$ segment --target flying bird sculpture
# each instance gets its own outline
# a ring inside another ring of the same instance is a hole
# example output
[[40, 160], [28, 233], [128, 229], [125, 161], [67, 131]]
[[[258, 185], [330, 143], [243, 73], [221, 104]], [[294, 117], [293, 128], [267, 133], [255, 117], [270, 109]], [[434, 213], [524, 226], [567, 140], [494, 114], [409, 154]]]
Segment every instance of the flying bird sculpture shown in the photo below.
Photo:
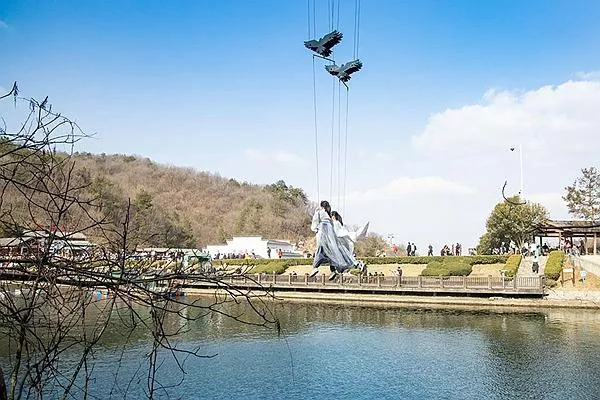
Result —
[[340, 43], [343, 37], [343, 34], [335, 30], [324, 36], [318, 40], [310, 40], [304, 42], [305, 47], [323, 57], [329, 57], [332, 52], [332, 48], [336, 45]]
[[339, 66], [335, 64], [325, 66], [325, 69], [332, 75], [338, 77], [339, 80], [345, 84], [347, 82], [351, 79], [351, 75], [361, 69], [363, 65], [360, 60], [355, 60], [348, 62]]

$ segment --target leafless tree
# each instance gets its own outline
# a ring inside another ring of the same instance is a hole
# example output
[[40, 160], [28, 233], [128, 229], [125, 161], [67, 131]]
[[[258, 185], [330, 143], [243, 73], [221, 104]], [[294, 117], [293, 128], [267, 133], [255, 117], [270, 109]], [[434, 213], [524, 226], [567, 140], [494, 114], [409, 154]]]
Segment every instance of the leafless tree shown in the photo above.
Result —
[[[0, 400], [30, 398], [89, 398], [94, 379], [94, 362], [110, 327], [118, 322], [122, 337], [128, 338], [141, 329], [149, 333], [146, 396], [151, 398], [170, 389], [172, 382], [162, 383], [159, 357], [170, 356], [179, 369], [182, 380], [185, 375], [185, 360], [212, 357], [196, 349], [178, 347], [174, 340], [186, 328], [185, 324], [170, 324], [173, 319], [187, 321], [215, 314], [246, 324], [278, 329], [278, 321], [270, 311], [267, 296], [239, 290], [214, 274], [201, 271], [191, 274], [169, 264], [153, 265], [150, 274], [148, 263], [133, 260], [130, 255], [146, 234], [135, 220], [131, 203], [113, 205], [109, 214], [103, 201], [90, 190], [91, 179], [77, 164], [73, 156], [76, 145], [88, 137], [73, 120], [54, 111], [47, 97], [42, 101], [21, 97], [16, 82], [10, 91], [0, 95], [0, 235], [4, 239], [0, 261], [0, 350], [0, 376]], [[211, 300], [171, 297], [170, 286], [183, 283], [208, 284], [219, 287]], [[71, 247], [70, 239], [79, 234], [86, 234], [95, 244], [90, 251], [81, 254]], [[113, 386], [104, 397], [118, 397], [126, 395], [128, 389], [116, 378], [117, 366]], [[92, 294], [98, 292], [108, 294], [108, 298], [100, 301]], [[246, 305], [238, 309], [225, 306], [232, 303]], [[17, 253], [6, 249], [19, 248]]]

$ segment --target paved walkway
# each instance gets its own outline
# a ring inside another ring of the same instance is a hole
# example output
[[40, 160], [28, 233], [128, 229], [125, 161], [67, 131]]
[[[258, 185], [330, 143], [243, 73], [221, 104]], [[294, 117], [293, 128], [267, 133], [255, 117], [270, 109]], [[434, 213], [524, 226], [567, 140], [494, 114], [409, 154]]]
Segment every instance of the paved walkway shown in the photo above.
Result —
[[566, 290], [549, 288], [547, 291], [547, 299], [552, 300], [572, 300], [587, 301], [597, 303], [600, 305], [600, 291], [596, 290]]
[[529, 256], [530, 257], [522, 257], [521, 263], [517, 272], [517, 276], [522, 277], [532, 277], [539, 276], [544, 274], [544, 268], [546, 263], [547, 257], [545, 256], [539, 256], [539, 273], [536, 274], [532, 271], [533, 257]]

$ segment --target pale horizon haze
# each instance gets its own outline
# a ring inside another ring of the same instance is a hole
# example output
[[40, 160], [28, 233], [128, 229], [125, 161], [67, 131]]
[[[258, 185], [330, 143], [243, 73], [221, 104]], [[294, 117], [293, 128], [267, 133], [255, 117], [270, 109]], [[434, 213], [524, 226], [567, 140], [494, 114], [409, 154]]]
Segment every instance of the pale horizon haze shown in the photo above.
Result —
[[[600, 136], [600, 2], [590, 1], [423, 1], [361, 0], [358, 55], [365, 66], [350, 80], [345, 190], [343, 172], [331, 169], [332, 102], [340, 96], [343, 114], [333, 114], [334, 166], [345, 158], [343, 150], [338, 159], [338, 117], [344, 134], [345, 87], [341, 91], [324, 69], [325, 61], [315, 62], [319, 180], [317, 185], [312, 56], [302, 43], [308, 39], [307, 1], [162, 1], [50, 2], [0, 0], [0, 88], [8, 89], [17, 80], [23, 96], [43, 99], [47, 95], [54, 109], [75, 119], [84, 130], [96, 135], [79, 146], [78, 151], [140, 155], [165, 164], [189, 167], [260, 185], [280, 180], [305, 190], [312, 201], [328, 199], [350, 225], [371, 222], [371, 230], [400, 243], [415, 242], [422, 255], [430, 242], [436, 255], [443, 244], [462, 243], [464, 251], [476, 245], [493, 206], [502, 200], [501, 187], [507, 181], [507, 194], [516, 194], [520, 188], [519, 145], [523, 150], [524, 198], [544, 204], [553, 219], [570, 219], [562, 196], [584, 167], [599, 166]], [[339, 28], [345, 37], [334, 50], [336, 61], [351, 61], [355, 43], [354, 1], [340, 1]], [[316, 37], [329, 32], [327, 1], [316, 0]]]

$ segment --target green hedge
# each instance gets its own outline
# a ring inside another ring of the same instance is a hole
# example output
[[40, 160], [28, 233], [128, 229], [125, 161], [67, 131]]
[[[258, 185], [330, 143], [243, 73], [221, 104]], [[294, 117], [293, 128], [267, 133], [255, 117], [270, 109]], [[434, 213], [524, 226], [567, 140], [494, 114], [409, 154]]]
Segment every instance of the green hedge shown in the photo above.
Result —
[[271, 274], [274, 272], [277, 274], [281, 274], [285, 271], [287, 267], [280, 261], [272, 261], [269, 263], [262, 263], [252, 268], [249, 273], [253, 274], [262, 273], [267, 273]]
[[314, 262], [312, 258], [295, 258], [291, 259], [235, 259], [213, 260], [212, 263], [215, 266], [220, 266], [226, 263], [228, 266], [237, 265], [247, 265], [256, 266], [269, 264], [273, 262], [281, 263], [287, 267], [295, 266], [300, 265], [310, 265]]
[[[436, 256], [428, 257], [424, 256], [414, 257], [403, 256], [395, 257], [359, 257], [359, 259], [370, 265], [391, 264], [428, 264], [433, 261], [444, 262], [454, 262], [465, 263], [470, 265], [481, 264], [503, 264], [507, 262], [508, 256], [504, 255], [479, 255], [475, 256]], [[275, 261], [284, 263], [288, 267], [300, 265], [312, 265], [313, 258], [295, 258], [293, 259], [236, 259], [214, 260], [212, 264], [219, 265], [225, 263], [228, 265], [251, 265], [256, 266], [270, 263]]]
[[449, 271], [441, 261], [431, 261], [431, 262], [427, 264], [427, 266], [421, 273], [422, 276], [449, 276], [450, 272]]
[[[447, 275], [456, 276], [471, 273], [472, 266], [476, 264], [503, 264], [507, 262], [509, 256], [449, 256], [443, 257], [439, 256], [427, 257], [358, 257], [367, 264], [375, 265], [382, 264], [429, 264], [433, 262], [451, 266], [450, 270], [446, 266], [442, 275]], [[236, 265], [249, 265], [255, 267], [250, 271], [253, 273], [264, 272], [283, 271], [277, 273], [283, 273], [287, 268], [299, 265], [312, 265], [313, 258], [289, 258], [279, 259], [259, 258], [253, 259], [233, 258], [235, 259], [215, 260], [211, 263], [217, 268], [226, 264], [229, 266]], [[258, 267], [266, 266], [263, 268], [258, 269]]]
[[476, 256], [426, 256], [410, 257], [406, 256], [394, 257], [373, 257], [359, 258], [368, 264], [374, 265], [377, 264], [428, 264], [433, 261], [445, 263], [446, 262], [452, 262], [465, 263], [470, 265], [481, 264], [505, 264], [509, 256], [503, 255], [478, 255]]
[[443, 262], [437, 261], [431, 261], [427, 266], [421, 273], [422, 276], [465, 276], [469, 275], [472, 271], [472, 265], [461, 260], [456, 260], [448, 259]]
[[506, 271], [505, 276], [509, 277], [513, 277], [517, 274], [520, 263], [521, 263], [522, 257], [520, 254], [513, 254], [515, 255], [510, 255], [507, 260], [505, 265], [505, 269]]
[[544, 268], [544, 273], [546, 278], [551, 279], [557, 281], [560, 277], [562, 270], [565, 256], [564, 252], [559, 250], [555, 250], [550, 252], [547, 259], [546, 264]]

